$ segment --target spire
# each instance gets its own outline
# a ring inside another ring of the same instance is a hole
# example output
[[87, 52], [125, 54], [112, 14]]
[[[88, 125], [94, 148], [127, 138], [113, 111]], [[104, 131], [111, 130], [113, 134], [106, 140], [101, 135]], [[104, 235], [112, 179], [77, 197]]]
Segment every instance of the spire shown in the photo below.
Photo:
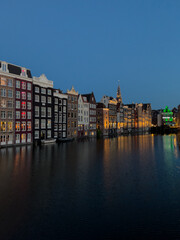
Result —
[[117, 97], [116, 98], [119, 103], [122, 103], [122, 99], [121, 95], [120, 84], [119, 83], [120, 81], [118, 79], [118, 84], [117, 93]]

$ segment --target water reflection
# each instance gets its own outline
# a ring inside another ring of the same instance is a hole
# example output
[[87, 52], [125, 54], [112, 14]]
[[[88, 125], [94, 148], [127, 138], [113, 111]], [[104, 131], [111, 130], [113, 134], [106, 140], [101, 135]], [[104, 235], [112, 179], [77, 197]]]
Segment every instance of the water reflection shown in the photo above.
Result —
[[142, 135], [144, 136], [127, 136], [110, 139], [76, 142], [38, 147], [34, 148], [30, 146], [11, 148], [0, 150], [0, 230], [2, 239], [89, 239], [109, 237], [111, 240], [114, 233], [118, 234], [126, 239], [133, 238], [134, 234], [138, 234], [139, 238], [152, 239], [153, 234], [157, 237], [168, 236], [168, 231], [179, 233], [180, 210], [179, 206], [180, 198], [180, 192], [179, 188], [180, 180], [180, 159], [177, 141], [179, 136], [172, 135], [166, 136]]

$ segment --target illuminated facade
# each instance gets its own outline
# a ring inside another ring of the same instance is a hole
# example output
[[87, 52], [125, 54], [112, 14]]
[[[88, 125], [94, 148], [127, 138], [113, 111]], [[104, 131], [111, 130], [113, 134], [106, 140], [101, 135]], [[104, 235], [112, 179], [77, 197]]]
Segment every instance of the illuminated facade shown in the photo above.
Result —
[[105, 107], [106, 106], [102, 103], [97, 103], [96, 113], [97, 119], [97, 129], [100, 130], [100, 134], [104, 136], [108, 136], [109, 132], [109, 109]]
[[21, 67], [4, 62], [0, 62], [0, 76], [1, 80], [0, 89], [1, 93], [0, 100], [1, 104], [0, 105], [1, 116], [0, 121], [1, 122], [0, 137], [1, 142], [0, 146], [6, 146], [14, 144], [21, 144], [32, 143], [33, 139], [32, 138], [32, 78], [30, 70], [23, 67]]
[[177, 124], [180, 129], [180, 104], [178, 107], [177, 120]]
[[68, 131], [67, 129], [68, 134], [68, 138], [77, 138], [78, 134], [78, 92], [75, 91], [74, 87], [72, 87], [71, 90], [67, 90], [68, 100], [68, 127], [67, 125]]
[[78, 137], [82, 137], [90, 135], [89, 134], [89, 104], [87, 100], [87, 97], [80, 94], [78, 97]]

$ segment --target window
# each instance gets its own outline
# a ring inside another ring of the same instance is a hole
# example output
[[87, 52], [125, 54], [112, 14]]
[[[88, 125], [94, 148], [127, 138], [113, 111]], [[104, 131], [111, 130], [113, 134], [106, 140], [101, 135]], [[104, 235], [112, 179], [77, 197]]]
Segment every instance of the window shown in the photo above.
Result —
[[41, 128], [44, 129], [46, 128], [46, 121], [47, 120], [43, 119], [41, 121]]
[[39, 131], [35, 131], [35, 139], [39, 139]]
[[51, 108], [48, 107], [48, 117], [51, 117]]
[[20, 88], [20, 81], [16, 81], [16, 88]]
[[12, 79], [8, 79], [8, 86], [10, 87], [14, 86], [13, 85]]
[[63, 125], [63, 129], [65, 132], [66, 128], [66, 125], [64, 123]]
[[41, 88], [41, 92], [42, 94], [46, 94], [46, 89], [45, 88]]
[[51, 138], [51, 130], [48, 130], [47, 133], [47, 138]]
[[63, 112], [66, 113], [66, 108], [67, 107], [63, 106]]
[[39, 107], [35, 106], [35, 117], [39, 117]]
[[35, 92], [38, 93], [39, 93], [39, 87], [35, 87]]
[[27, 131], [31, 131], [31, 122], [27, 122]]
[[22, 142], [26, 142], [26, 134], [21, 134], [21, 140]]
[[1, 97], [6, 97], [6, 89], [3, 89], [2, 87], [1, 92]]
[[6, 131], [6, 122], [2, 121], [1, 122], [1, 131], [4, 132]]
[[41, 117], [46, 117], [46, 109], [47, 108], [43, 107], [41, 109]]
[[3, 99], [1, 101], [1, 107], [4, 108], [6, 107], [6, 101], [7, 100]]
[[26, 89], [26, 82], [22, 82], [22, 89]]
[[51, 103], [52, 102], [51, 97], [48, 97], [48, 103]]
[[6, 112], [5, 111], [1, 111], [1, 119], [5, 119], [6, 117]]
[[8, 97], [11, 98], [13, 97], [13, 91], [12, 90], [8, 90]]
[[35, 129], [39, 129], [39, 119], [35, 119]]
[[47, 123], [47, 128], [51, 128], [51, 120], [48, 120]]
[[6, 79], [5, 78], [1, 78], [1, 84], [2, 86], [6, 86]]
[[27, 90], [31, 90], [31, 83], [27, 83]]
[[26, 69], [21, 69], [21, 75], [25, 77], [26, 75]]
[[31, 142], [31, 133], [28, 133], [27, 136], [27, 142]]
[[16, 91], [16, 98], [19, 99], [20, 99], [20, 91]]
[[31, 112], [27, 112], [27, 119], [31, 119]]
[[66, 122], [66, 115], [64, 113], [63, 118], [63, 122]]
[[27, 109], [30, 110], [31, 108], [31, 103], [29, 102], [27, 102]]
[[26, 109], [26, 102], [22, 102], [21, 107], [23, 108], [21, 109]]
[[63, 105], [66, 105], [66, 100], [63, 100]]
[[55, 112], [59, 111], [58, 110], [58, 106], [56, 104], [54, 108]]
[[55, 98], [55, 104], [58, 104], [58, 98]]
[[18, 111], [16, 111], [16, 119], [20, 119], [20, 112]]
[[16, 127], [15, 125], [16, 131], [20, 131], [20, 122], [16, 122]]
[[46, 103], [46, 97], [45, 96], [41, 96], [41, 101], [42, 103]]
[[21, 113], [22, 119], [26, 119], [26, 112], [23, 112]]
[[27, 100], [31, 100], [31, 93], [28, 92], [27, 95]]
[[16, 134], [16, 143], [18, 141], [19, 143], [20, 139], [20, 134]]
[[7, 129], [10, 133], [13, 129], [13, 123], [12, 122], [8, 122], [7, 127]]
[[35, 102], [39, 102], [39, 95], [35, 95]]
[[2, 63], [2, 71], [6, 72], [7, 70], [7, 64], [6, 63]]
[[21, 129], [22, 131], [26, 131], [26, 122], [22, 122], [21, 125]]
[[12, 111], [8, 111], [8, 116], [7, 117], [8, 119], [12, 119], [13, 118], [13, 114]]
[[26, 93], [24, 92], [22, 92], [22, 99], [26, 99]]
[[52, 94], [52, 90], [48, 89], [48, 95], [51, 95]]
[[20, 109], [20, 101], [16, 101], [16, 109]]

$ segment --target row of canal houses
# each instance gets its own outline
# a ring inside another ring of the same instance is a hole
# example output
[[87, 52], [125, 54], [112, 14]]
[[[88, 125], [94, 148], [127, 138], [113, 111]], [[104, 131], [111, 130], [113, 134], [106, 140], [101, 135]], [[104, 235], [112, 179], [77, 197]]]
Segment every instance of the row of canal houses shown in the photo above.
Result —
[[65, 93], [58, 89], [54, 89], [53, 81], [48, 80], [44, 74], [39, 77], [33, 77], [29, 69], [0, 61], [0, 147], [21, 144], [25, 144], [38, 143], [44, 141], [57, 140], [61, 141], [81, 137], [91, 137], [96, 136], [97, 130], [103, 135], [114, 135], [123, 133], [127, 131], [130, 132], [135, 130], [142, 131], [148, 130], [151, 124], [151, 108], [150, 104], [139, 104], [123, 105], [119, 85], [116, 99], [106, 96], [102, 98], [100, 103], [97, 103], [93, 92], [89, 94], [79, 94], [73, 87]]

